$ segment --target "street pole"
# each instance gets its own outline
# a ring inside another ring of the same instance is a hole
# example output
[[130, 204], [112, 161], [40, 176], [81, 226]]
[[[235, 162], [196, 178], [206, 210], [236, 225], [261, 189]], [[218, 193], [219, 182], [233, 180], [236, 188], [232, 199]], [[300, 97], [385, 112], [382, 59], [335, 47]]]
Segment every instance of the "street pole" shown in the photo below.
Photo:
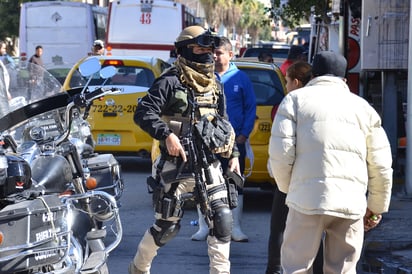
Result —
[[411, 162], [412, 149], [412, 145], [408, 145], [408, 143], [411, 144], [412, 137], [412, 77], [412, 22], [411, 17], [412, 19], [412, 4], [410, 4], [409, 29], [409, 33], [408, 56], [408, 73], [407, 96], [407, 108], [406, 129], [407, 135], [406, 133], [407, 138], [406, 151], [406, 158], [405, 181], [405, 190], [407, 196], [412, 196], [412, 180], [410, 164]]

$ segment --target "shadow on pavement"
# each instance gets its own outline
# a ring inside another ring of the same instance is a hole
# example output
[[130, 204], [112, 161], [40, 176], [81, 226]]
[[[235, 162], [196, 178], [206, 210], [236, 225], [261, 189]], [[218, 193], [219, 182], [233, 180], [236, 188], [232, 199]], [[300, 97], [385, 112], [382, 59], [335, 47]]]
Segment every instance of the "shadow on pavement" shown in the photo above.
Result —
[[116, 156], [116, 158], [119, 162], [121, 165], [123, 171], [142, 172], [150, 172], [152, 167], [151, 166], [151, 159], [149, 158], [144, 158], [133, 156]]

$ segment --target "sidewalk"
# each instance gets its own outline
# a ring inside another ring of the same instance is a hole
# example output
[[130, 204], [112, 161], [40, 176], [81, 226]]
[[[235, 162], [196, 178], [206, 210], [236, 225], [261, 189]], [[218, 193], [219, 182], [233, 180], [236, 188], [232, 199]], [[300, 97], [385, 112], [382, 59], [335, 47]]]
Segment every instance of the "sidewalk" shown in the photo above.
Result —
[[381, 222], [376, 228], [365, 234], [364, 249], [362, 259], [359, 266], [362, 273], [383, 273], [412, 274], [412, 196], [406, 196], [403, 183], [394, 183], [391, 203], [390, 208], [388, 213], [384, 214]]

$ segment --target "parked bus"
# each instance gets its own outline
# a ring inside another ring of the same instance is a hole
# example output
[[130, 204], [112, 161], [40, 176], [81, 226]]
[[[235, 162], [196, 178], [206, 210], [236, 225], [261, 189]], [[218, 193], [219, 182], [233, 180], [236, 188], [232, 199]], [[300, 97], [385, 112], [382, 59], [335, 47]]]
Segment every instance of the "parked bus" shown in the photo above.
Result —
[[104, 40], [106, 33], [108, 9], [100, 6], [77, 2], [59, 1], [40, 1], [38, 2], [27, 2], [22, 4], [20, 16], [19, 42], [20, 60], [22, 66], [26, 65], [29, 57], [34, 54], [36, 45], [41, 45], [44, 49], [42, 58], [46, 68], [55, 65], [66, 64], [70, 65], [74, 64], [80, 59], [90, 54], [94, 39], [99, 39]]
[[107, 54], [118, 55], [132, 55], [155, 56], [167, 61], [174, 49], [174, 41], [179, 34], [185, 27], [199, 23], [191, 10], [184, 5], [170, 0], [154, 0], [148, 1], [144, 0], [140, 1], [132, 0], [118, 0], [110, 2], [109, 9], [109, 17], [106, 41], [107, 41]]

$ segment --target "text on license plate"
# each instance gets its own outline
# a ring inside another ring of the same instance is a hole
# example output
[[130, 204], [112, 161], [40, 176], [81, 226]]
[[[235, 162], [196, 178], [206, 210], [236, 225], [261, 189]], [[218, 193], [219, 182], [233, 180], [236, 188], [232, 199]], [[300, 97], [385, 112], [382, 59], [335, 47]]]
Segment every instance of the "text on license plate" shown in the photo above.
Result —
[[120, 145], [121, 139], [121, 138], [120, 134], [98, 134], [97, 137], [97, 145], [114, 145], [112, 146]]
[[115, 105], [111, 106], [103, 105], [92, 105], [91, 111], [94, 112], [117, 112], [115, 113], [124, 112], [133, 113], [136, 111], [137, 105]]

